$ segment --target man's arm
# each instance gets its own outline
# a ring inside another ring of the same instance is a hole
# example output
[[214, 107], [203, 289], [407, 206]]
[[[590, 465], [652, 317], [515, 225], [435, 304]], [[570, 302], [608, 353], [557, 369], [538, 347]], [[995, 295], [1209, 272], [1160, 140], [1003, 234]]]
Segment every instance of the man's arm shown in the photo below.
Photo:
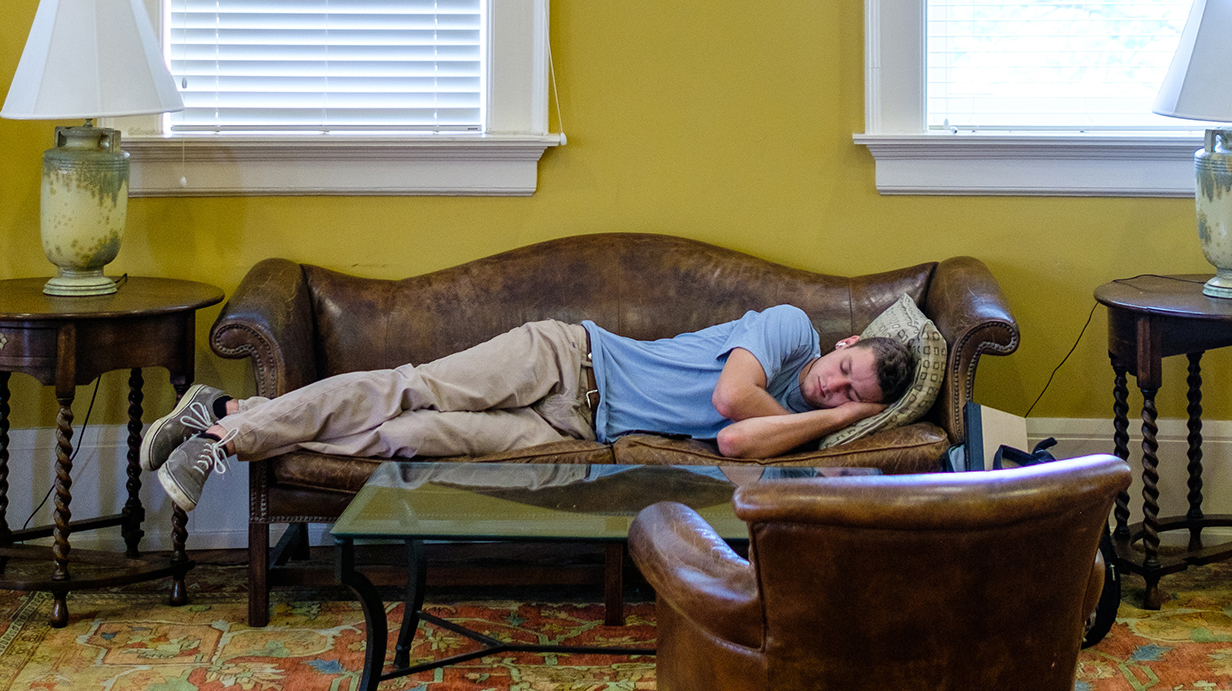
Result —
[[753, 417], [791, 414], [766, 391], [767, 380], [764, 369], [756, 357], [748, 350], [738, 347], [732, 349], [720, 374], [712, 399], [712, 403], [721, 416], [733, 421], [738, 421]]
[[737, 458], [766, 458], [781, 455], [801, 445], [819, 438], [884, 410], [887, 405], [879, 403], [849, 402], [834, 408], [742, 419], [720, 430], [717, 440], [720, 452], [725, 456]]
[[730, 352], [711, 399], [717, 411], [734, 423], [720, 430], [717, 439], [720, 451], [724, 456], [740, 458], [763, 458], [776, 456], [884, 410], [887, 406], [881, 403], [849, 402], [835, 408], [814, 410], [801, 413], [793, 413], [784, 408], [765, 390], [766, 380], [764, 368], [751, 352], [742, 348], [735, 348]]

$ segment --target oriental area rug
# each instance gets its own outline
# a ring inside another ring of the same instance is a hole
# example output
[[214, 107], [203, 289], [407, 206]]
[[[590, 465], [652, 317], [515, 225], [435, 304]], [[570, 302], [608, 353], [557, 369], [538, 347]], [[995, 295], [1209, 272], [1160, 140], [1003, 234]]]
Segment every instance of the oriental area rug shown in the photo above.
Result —
[[[166, 605], [166, 583], [154, 582], [105, 591], [72, 593], [69, 597], [70, 625], [60, 630], [49, 627], [50, 595], [0, 590], [0, 691], [275, 691], [352, 691], [358, 684], [364, 645], [363, 615], [344, 589], [276, 591], [270, 627], [247, 628], [244, 567], [200, 565], [189, 574], [190, 605], [177, 608]], [[1167, 576], [1160, 582], [1166, 597], [1161, 611], [1141, 610], [1142, 584], [1135, 576], [1125, 577], [1118, 621], [1104, 641], [1080, 654], [1076, 691], [1206, 691], [1232, 688], [1232, 564], [1214, 564]], [[500, 653], [441, 669], [381, 683], [381, 691], [616, 691], [655, 688], [653, 657]], [[628, 605], [626, 627], [604, 626], [602, 604], [575, 598], [558, 602], [434, 596], [430, 590], [426, 610], [501, 638], [528, 642], [631, 646], [654, 644], [654, 604], [643, 598]], [[424, 625], [410, 656], [423, 659], [463, 652], [475, 644], [447, 631]], [[402, 605], [389, 605], [391, 630], [401, 618]]]

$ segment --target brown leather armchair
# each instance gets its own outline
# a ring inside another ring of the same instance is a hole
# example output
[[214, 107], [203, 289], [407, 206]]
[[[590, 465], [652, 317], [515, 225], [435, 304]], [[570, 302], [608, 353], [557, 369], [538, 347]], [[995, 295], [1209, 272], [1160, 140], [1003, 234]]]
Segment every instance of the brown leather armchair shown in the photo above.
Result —
[[749, 561], [740, 558], [694, 512], [680, 504], [658, 503], [640, 512], [630, 531], [631, 556], [657, 593], [658, 646], [657, 681], [659, 691], [882, 689], [1072, 691], [1085, 618], [1093, 611], [1104, 577], [1096, 548], [1116, 494], [1129, 485], [1131, 472], [1124, 460], [1102, 455], [1007, 470], [968, 473], [834, 478], [757, 483], [736, 490], [735, 513], [750, 525]]

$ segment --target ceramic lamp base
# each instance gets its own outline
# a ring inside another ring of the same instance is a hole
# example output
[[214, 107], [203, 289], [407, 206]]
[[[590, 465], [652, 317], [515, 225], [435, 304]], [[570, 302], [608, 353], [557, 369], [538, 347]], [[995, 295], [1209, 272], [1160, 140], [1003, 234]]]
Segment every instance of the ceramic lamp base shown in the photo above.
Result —
[[1207, 296], [1224, 299], [1232, 299], [1232, 154], [1227, 147], [1232, 138], [1232, 129], [1211, 129], [1206, 132], [1205, 147], [1195, 153], [1196, 193], [1196, 208], [1198, 233], [1204, 256], [1216, 269], [1216, 276], [1205, 284], [1203, 292]]
[[1203, 292], [1207, 296], [1219, 298], [1232, 299], [1232, 271], [1223, 276], [1224, 271], [1220, 270], [1215, 277], [1211, 279], [1204, 285]]
[[41, 198], [41, 240], [46, 257], [56, 266], [58, 273], [44, 288], [44, 294], [73, 297], [116, 293], [115, 282], [103, 275], [104, 266], [116, 258], [120, 248], [126, 221], [129, 168], [128, 154], [120, 149], [120, 133], [113, 129], [94, 127], [89, 122], [83, 127], [56, 127], [56, 146], [44, 153]]
[[58, 275], [47, 282], [43, 288], [43, 294], [66, 297], [78, 297], [114, 294], [117, 290], [116, 281], [103, 275], [102, 269], [82, 272], [60, 269]]

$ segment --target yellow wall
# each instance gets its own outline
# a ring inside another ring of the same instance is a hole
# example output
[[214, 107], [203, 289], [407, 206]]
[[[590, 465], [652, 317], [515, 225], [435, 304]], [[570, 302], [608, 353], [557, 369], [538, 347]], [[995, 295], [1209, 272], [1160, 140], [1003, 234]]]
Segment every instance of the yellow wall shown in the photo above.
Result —
[[[108, 273], [177, 277], [212, 282], [230, 293], [253, 262], [277, 255], [371, 276], [396, 277], [429, 271], [521, 245], [577, 233], [632, 231], [671, 233], [727, 246], [793, 266], [837, 274], [867, 273], [965, 253], [983, 259], [1002, 283], [1022, 328], [1022, 346], [1010, 358], [986, 358], [980, 365], [977, 400], [1022, 414], [1074, 342], [1093, 305], [1092, 289], [1108, 280], [1144, 273], [1210, 272], [1197, 246], [1191, 199], [883, 197], [874, 189], [874, 159], [850, 137], [863, 129], [862, 1], [786, 0], [769, 13], [752, 13], [739, 3], [557, 0], [552, 6], [552, 44], [568, 147], [550, 150], [539, 164], [539, 191], [531, 198], [325, 198], [137, 199], [131, 202], [127, 237]], [[0, 149], [6, 158], [0, 189], [0, 279], [50, 274], [38, 242], [38, 179], [41, 153], [51, 142], [53, 123], [0, 120]], [[1101, 309], [1033, 417], [1109, 417], [1111, 380], [1105, 349], [1106, 320]], [[0, 30], [0, 92], [7, 92], [37, 0], [9, 0]], [[201, 313], [198, 379], [246, 393], [252, 389], [246, 365], [219, 360], [205, 347], [205, 333], [218, 309]], [[14, 377], [14, 426], [50, 426], [52, 401], [44, 391], [40, 411], [24, 404], [37, 394], [28, 377]], [[123, 377], [106, 377], [102, 419], [121, 420]], [[1227, 390], [1226, 357], [1209, 356], [1207, 392]], [[149, 374], [147, 410], [161, 410], [169, 401], [161, 375]], [[1183, 394], [1169, 390], [1159, 399], [1163, 415], [1183, 415]], [[1208, 415], [1227, 419], [1230, 407], [1208, 393]], [[1184, 379], [1180, 364], [1169, 363], [1164, 380], [1175, 389]], [[81, 391], [75, 409], [80, 423], [89, 391]]]

